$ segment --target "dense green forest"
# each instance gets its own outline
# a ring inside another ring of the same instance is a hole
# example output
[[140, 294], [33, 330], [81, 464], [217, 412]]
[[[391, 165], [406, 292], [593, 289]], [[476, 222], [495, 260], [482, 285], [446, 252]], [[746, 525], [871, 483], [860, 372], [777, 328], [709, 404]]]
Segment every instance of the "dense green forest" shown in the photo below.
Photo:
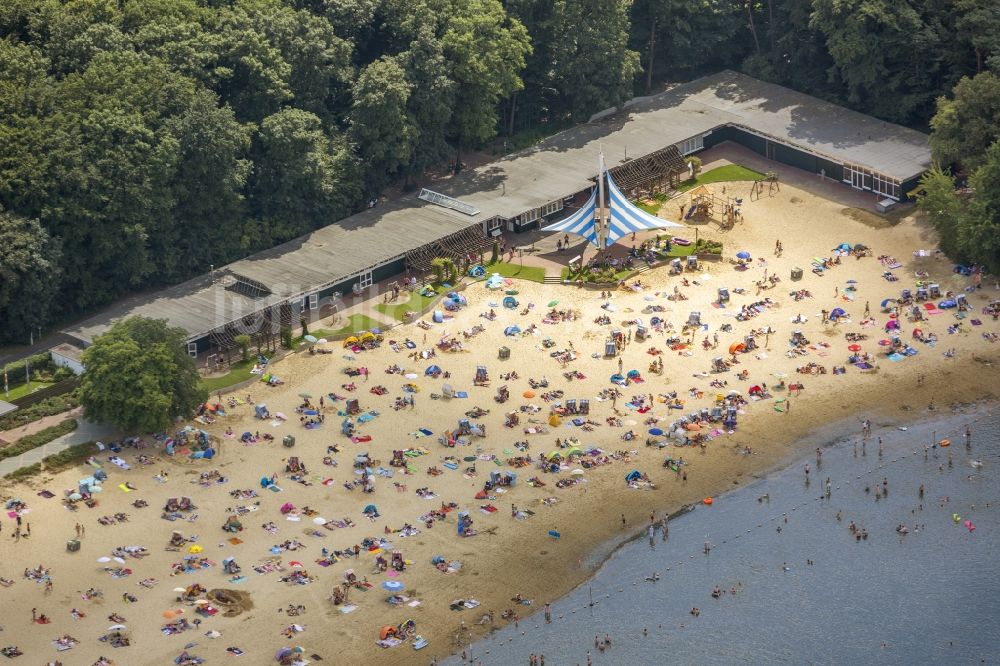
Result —
[[[670, 82], [729, 66], [893, 121], [926, 129], [939, 96], [948, 95], [962, 77], [1000, 68], [1000, 17], [994, 0], [460, 0], [2, 0], [0, 15], [0, 339], [23, 341], [29, 329], [99, 306], [130, 291], [175, 282], [350, 215], [392, 182], [412, 183], [428, 167], [459, 159], [462, 150], [478, 149], [503, 136], [512, 147]], [[963, 155], [946, 152], [949, 161], [961, 164]]]

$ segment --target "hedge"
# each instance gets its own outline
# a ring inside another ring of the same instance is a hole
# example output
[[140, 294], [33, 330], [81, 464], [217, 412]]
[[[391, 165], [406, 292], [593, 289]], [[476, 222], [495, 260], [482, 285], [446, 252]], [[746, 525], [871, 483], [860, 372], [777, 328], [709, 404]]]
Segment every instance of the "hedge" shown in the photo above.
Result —
[[22, 408], [0, 419], [0, 431], [8, 430], [22, 426], [45, 417], [56, 415], [74, 408], [80, 405], [76, 392], [51, 397], [28, 407]]
[[67, 419], [57, 425], [46, 428], [36, 433], [24, 437], [11, 444], [0, 449], [0, 460], [19, 455], [48, 443], [59, 437], [75, 430], [78, 426], [78, 422], [74, 419]]
[[41, 471], [41, 463], [35, 463], [33, 464], [19, 468], [5, 475], [3, 478], [14, 481], [19, 481], [33, 476]]
[[[8, 383], [10, 388], [26, 383], [27, 379], [25, 358], [20, 360], [10, 363], [0, 369], [0, 385], [3, 381], [3, 374], [6, 373]], [[50, 352], [46, 351], [26, 358], [27, 359], [33, 378], [37, 378], [35, 373], [42, 372], [48, 374], [56, 369], [56, 367], [51, 358]]]
[[89, 441], [80, 444], [74, 445], [54, 454], [45, 457], [42, 461], [47, 471], [54, 472], [74, 464], [94, 453], [94, 447], [96, 443], [93, 441]]

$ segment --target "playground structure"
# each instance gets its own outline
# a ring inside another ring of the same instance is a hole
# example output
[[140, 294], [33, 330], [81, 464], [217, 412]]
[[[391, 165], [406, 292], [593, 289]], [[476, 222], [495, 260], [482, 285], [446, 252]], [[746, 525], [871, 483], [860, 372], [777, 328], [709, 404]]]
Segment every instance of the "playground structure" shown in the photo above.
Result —
[[[731, 229], [737, 221], [742, 219], [740, 208], [742, 204], [742, 199], [717, 195], [713, 190], [706, 185], [700, 185], [689, 192], [689, 201], [684, 218], [687, 221], [700, 221], [717, 220], [723, 229]], [[717, 211], [721, 211], [721, 216], [716, 217]]]
[[767, 185], [767, 196], [773, 196], [774, 192], [780, 192], [779, 179], [777, 173], [773, 172], [767, 172], [764, 178], [754, 182], [751, 190], [750, 197], [751, 202], [755, 197], [758, 199], [764, 195], [764, 190], [765, 182]]

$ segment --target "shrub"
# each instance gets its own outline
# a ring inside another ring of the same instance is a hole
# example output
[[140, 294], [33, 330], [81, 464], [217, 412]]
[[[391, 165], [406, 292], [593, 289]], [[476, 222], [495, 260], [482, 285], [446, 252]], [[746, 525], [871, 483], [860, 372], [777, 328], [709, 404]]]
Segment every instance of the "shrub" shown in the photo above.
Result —
[[24, 437], [11, 444], [0, 449], [0, 460], [16, 456], [46, 444], [61, 436], [69, 433], [77, 428], [78, 422], [74, 419], [68, 419], [56, 425], [46, 428], [36, 433]]
[[440, 283], [444, 282], [445, 268], [447, 259], [443, 257], [437, 257], [431, 260], [431, 266], [436, 283]]
[[0, 431], [8, 430], [22, 426], [45, 417], [61, 413], [77, 407], [79, 404], [78, 393], [74, 391], [66, 394], [51, 397], [33, 405], [18, 410], [0, 419]]
[[95, 442], [89, 441], [81, 444], [74, 445], [57, 453], [45, 457], [41, 460], [47, 471], [57, 471], [70, 466], [90, 456], [94, 451]]
[[13, 481], [20, 481], [40, 473], [41, 469], [41, 463], [35, 463], [24, 467], [21, 467], [5, 475], [4, 478]]
[[491, 255], [490, 264], [496, 263], [498, 259], [499, 255], [499, 243], [496, 239], [492, 243]]
[[26, 383], [27, 379], [26, 372], [26, 361], [29, 366], [33, 380], [41, 380], [50, 376], [56, 369], [49, 352], [43, 352], [8, 364], [0, 370], [0, 375], [7, 374], [8, 383], [11, 388]]
[[242, 334], [235, 337], [234, 341], [240, 349], [241, 355], [243, 361], [248, 361], [250, 357], [249, 350], [250, 350], [251, 340], [249, 336], [244, 334]]
[[701, 171], [702, 167], [702, 163], [701, 159], [695, 156], [687, 156], [686, 161], [692, 165], [694, 175], [697, 176]]
[[292, 349], [292, 331], [291, 327], [282, 326], [280, 330], [281, 343], [284, 348], [288, 349]]

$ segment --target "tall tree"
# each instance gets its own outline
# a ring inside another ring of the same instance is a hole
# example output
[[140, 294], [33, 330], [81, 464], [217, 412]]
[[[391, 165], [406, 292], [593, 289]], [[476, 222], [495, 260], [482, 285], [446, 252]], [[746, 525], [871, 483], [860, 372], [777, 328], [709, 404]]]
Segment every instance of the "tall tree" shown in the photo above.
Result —
[[168, 428], [176, 418], [190, 416], [208, 395], [201, 384], [194, 359], [188, 355], [184, 344], [187, 334], [183, 329], [168, 327], [165, 320], [132, 317], [117, 323], [106, 333], [96, 338], [83, 354], [83, 363], [86, 369], [80, 386], [80, 399], [86, 416], [91, 419], [114, 424], [123, 430], [144, 433], [160, 432]]
[[966, 214], [962, 219], [960, 242], [969, 258], [976, 263], [983, 264], [994, 275], [1000, 273], [1000, 139], [993, 142], [984, 155], [982, 165], [978, 167], [969, 179], [969, 184], [974, 193]]
[[970, 170], [982, 163], [985, 158], [985, 151], [1000, 135], [1000, 78], [990, 72], [984, 72], [972, 78], [963, 78], [953, 89], [953, 100], [943, 96], [937, 99], [937, 111], [930, 121], [932, 132], [930, 142], [935, 160], [945, 164], [957, 163]]
[[441, 42], [436, 38], [429, 26], [422, 26], [410, 45], [409, 50], [399, 56], [411, 88], [411, 93], [408, 100], [408, 112], [413, 121], [414, 138], [410, 161], [407, 170], [407, 176], [423, 173], [427, 168], [446, 159], [449, 149], [446, 137], [452, 114], [456, 85], [449, 76], [448, 65]]
[[243, 242], [247, 248], [262, 248], [291, 239], [321, 225], [328, 224], [348, 214], [352, 203], [357, 197], [357, 176], [346, 150], [326, 137], [318, 117], [306, 111], [288, 108], [265, 118], [254, 141], [254, 168], [250, 185], [250, 203], [256, 219], [250, 221], [244, 231]]
[[416, 133], [413, 121], [408, 111], [408, 104], [413, 86], [407, 81], [405, 69], [394, 59], [383, 57], [363, 69], [354, 85], [352, 113], [349, 137], [357, 147], [360, 158], [366, 169], [368, 194], [376, 193], [384, 186], [388, 179], [411, 160]]
[[497, 102], [523, 86], [519, 74], [525, 65], [525, 59], [531, 48], [527, 32], [521, 23], [507, 17], [499, 0], [454, 0], [442, 40], [444, 52], [450, 63], [452, 79], [457, 85], [452, 118], [452, 131], [459, 146], [474, 146], [492, 138], [497, 132]]
[[26, 343], [29, 338], [29, 331], [35, 331], [49, 322], [50, 308], [59, 289], [60, 268], [60, 249], [58, 241], [53, 240], [37, 220], [31, 220], [11, 213], [0, 208], [0, 304], [0, 341]]
[[940, 249], [949, 256], [957, 258], [962, 254], [959, 239], [959, 230], [964, 211], [963, 203], [956, 194], [954, 178], [945, 170], [935, 164], [921, 179], [918, 191], [917, 206], [926, 213], [938, 236]]
[[575, 121], [583, 121], [596, 111], [619, 105], [632, 96], [633, 78], [640, 69], [638, 53], [628, 49], [630, 0], [556, 0], [553, 18], [554, 32], [561, 37], [553, 49], [553, 73], [563, 104]]

